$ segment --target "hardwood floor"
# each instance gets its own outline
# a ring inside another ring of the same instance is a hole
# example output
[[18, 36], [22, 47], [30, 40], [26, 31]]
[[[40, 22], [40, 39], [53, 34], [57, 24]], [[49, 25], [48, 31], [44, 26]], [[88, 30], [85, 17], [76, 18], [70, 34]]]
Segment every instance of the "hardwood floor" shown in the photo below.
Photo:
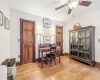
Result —
[[64, 56], [62, 57], [61, 58], [61, 63], [57, 63], [57, 65], [50, 67], [49, 67], [45, 65], [43, 69], [42, 67], [41, 69], [40, 64], [36, 63], [33, 63], [27, 64], [20, 66], [17, 67], [17, 73], [15, 79], [16, 80], [100, 80], [100, 65], [96, 65], [95, 67], [90, 67], [90, 66], [77, 61], [69, 58], [68, 56]]

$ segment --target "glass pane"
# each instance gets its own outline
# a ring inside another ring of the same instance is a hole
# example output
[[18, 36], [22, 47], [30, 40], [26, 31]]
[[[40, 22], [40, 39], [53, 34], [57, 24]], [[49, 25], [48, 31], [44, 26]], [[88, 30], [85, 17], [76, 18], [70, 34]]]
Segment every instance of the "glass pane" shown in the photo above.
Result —
[[81, 45], [79, 45], [79, 51], [85, 51], [85, 46]]
[[70, 36], [72, 39], [72, 32], [70, 32]]
[[71, 49], [73, 49], [73, 45], [71, 44], [70, 48], [71, 46]]
[[89, 37], [90, 35], [90, 34], [89, 30], [86, 30], [86, 37]]
[[82, 44], [85, 45], [85, 38], [82, 39]]
[[85, 59], [83, 60], [89, 61], [90, 60], [90, 56], [89, 53], [79, 52], [79, 58], [81, 59]]
[[85, 29], [82, 34], [83, 34], [83, 37], [85, 37]]
[[74, 37], [74, 32], [73, 33], [72, 31], [71, 36]]
[[79, 44], [82, 44], [82, 38], [79, 38]]
[[79, 52], [79, 57], [82, 58], [83, 58], [84, 53], [83, 52]]
[[78, 42], [78, 32], [75, 32], [75, 44], [79, 43]]
[[70, 54], [72, 55], [73, 53], [71, 50]]
[[70, 38], [70, 42], [72, 43], [72, 38]]
[[77, 56], [78, 54], [78, 52], [76, 50], [74, 53], [74, 56]]
[[90, 50], [90, 46], [86, 46], [85, 49], [86, 47], [85, 52], [89, 52]]
[[86, 45], [90, 45], [90, 41], [89, 38], [86, 38]]
[[78, 43], [78, 39], [75, 39], [75, 43], [77, 44]]
[[90, 60], [90, 56], [89, 53], [85, 53], [85, 58], [84, 56], [85, 60], [89, 61]]
[[84, 52], [86, 48], [84, 47], [86, 46], [83, 46], [83, 50]]
[[80, 31], [79, 34], [79, 38], [83, 37], [82, 36], [82, 31]]
[[74, 49], [77, 50], [78, 49], [78, 45], [74, 45]]
[[73, 35], [73, 39], [74, 41], [76, 37], [75, 36], [75, 32], [74, 31], [72, 37]]
[[78, 38], [78, 32], [75, 32], [75, 37]]
[[79, 34], [79, 38], [81, 38], [85, 37], [85, 31], [80, 31]]
[[79, 45], [79, 51], [82, 51], [83, 49], [83, 45]]

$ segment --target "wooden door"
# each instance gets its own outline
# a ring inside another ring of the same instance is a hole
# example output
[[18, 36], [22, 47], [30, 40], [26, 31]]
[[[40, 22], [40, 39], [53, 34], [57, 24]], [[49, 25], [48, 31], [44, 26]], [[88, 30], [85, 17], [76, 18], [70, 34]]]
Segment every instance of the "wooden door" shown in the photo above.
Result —
[[56, 43], [59, 48], [60, 46], [61, 55], [63, 55], [63, 27], [59, 26], [56, 26]]
[[22, 41], [21, 46], [22, 46], [21, 49], [21, 58], [22, 64], [30, 63], [33, 62], [33, 58], [35, 57], [35, 26], [34, 22], [26, 20], [21, 20], [21, 43]]

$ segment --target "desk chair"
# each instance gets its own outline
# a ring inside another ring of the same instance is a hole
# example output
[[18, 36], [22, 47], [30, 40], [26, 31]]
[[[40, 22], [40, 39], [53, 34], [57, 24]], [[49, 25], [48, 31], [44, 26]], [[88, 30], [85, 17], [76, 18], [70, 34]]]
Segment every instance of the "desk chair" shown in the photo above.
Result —
[[50, 67], [52, 63], [53, 66], [54, 62], [56, 66], [56, 45], [52, 44], [51, 46], [50, 44], [50, 53], [48, 54], [46, 54], [46, 56], [48, 59], [47, 58], [48, 62], [48, 64]]

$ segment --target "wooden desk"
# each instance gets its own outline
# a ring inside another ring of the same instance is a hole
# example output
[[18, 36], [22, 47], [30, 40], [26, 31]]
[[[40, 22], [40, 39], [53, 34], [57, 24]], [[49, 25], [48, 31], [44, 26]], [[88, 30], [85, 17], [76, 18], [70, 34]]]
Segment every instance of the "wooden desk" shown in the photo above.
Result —
[[[51, 51], [50, 47], [46, 47], [44, 48], [39, 48], [39, 52], [38, 57], [40, 60], [40, 52], [42, 54], [41, 59], [41, 68], [43, 68], [43, 53], [46, 52], [50, 52]], [[56, 53], [57, 51], [59, 54], [59, 62], [60, 64], [60, 49], [56, 49]], [[56, 57], [56, 56], [55, 55], [55, 57]]]

